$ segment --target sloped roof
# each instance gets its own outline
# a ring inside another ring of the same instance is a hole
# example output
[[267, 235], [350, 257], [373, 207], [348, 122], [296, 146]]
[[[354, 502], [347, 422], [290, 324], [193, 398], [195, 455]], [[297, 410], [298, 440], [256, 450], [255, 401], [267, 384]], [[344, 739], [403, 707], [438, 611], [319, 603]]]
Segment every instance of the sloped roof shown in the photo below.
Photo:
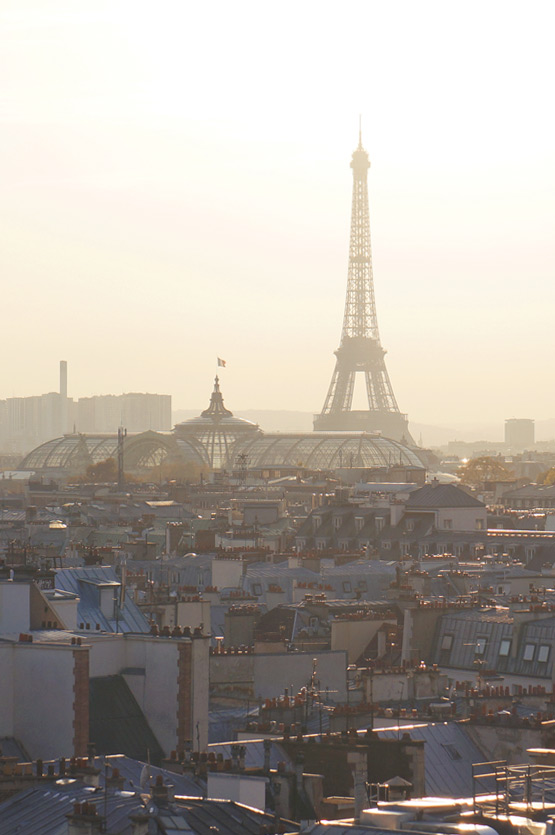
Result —
[[[431, 796], [440, 797], [454, 797], [471, 796], [473, 791], [472, 764], [484, 761], [484, 755], [471, 739], [459, 723], [429, 723], [427, 724], [404, 727], [400, 731], [410, 733], [412, 740], [425, 740], [425, 777], [426, 793]], [[397, 738], [399, 732], [397, 728], [378, 730], [379, 738]]]
[[405, 505], [407, 509], [418, 508], [428, 508], [432, 509], [437, 508], [478, 507], [483, 508], [486, 506], [480, 501], [455, 485], [449, 484], [428, 484], [417, 490], [411, 493]]
[[55, 587], [63, 591], [71, 592], [78, 595], [80, 599], [78, 605], [78, 621], [94, 625], [99, 624], [101, 630], [108, 632], [131, 632], [148, 633], [150, 629], [148, 622], [139, 608], [129, 595], [125, 596], [124, 605], [118, 608], [117, 617], [107, 617], [102, 611], [99, 604], [98, 592], [95, 586], [114, 583], [120, 585], [120, 581], [112, 567], [108, 566], [89, 566], [85, 567], [61, 569], [56, 572]]
[[150, 757], [151, 762], [157, 763], [162, 760], [164, 753], [139, 706], [123, 677], [119, 675], [90, 678], [90, 738], [99, 754], [110, 754], [123, 753], [130, 757], [146, 760]]

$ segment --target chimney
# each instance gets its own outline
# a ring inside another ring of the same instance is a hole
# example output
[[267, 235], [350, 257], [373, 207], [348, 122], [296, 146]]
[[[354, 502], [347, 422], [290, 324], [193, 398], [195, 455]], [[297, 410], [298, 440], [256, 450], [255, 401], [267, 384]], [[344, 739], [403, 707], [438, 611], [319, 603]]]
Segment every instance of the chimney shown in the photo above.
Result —
[[162, 775], [157, 775], [157, 776], [154, 782], [151, 786], [151, 795], [153, 800], [158, 806], [167, 804], [169, 800], [173, 800], [174, 792], [174, 786], [171, 784], [165, 784]]
[[62, 398], [67, 399], [67, 361], [63, 360], [60, 363], [60, 394]]
[[129, 815], [129, 820], [131, 823], [131, 835], [148, 835], [149, 823], [150, 818], [147, 814], [141, 813], [137, 813]]
[[271, 740], [265, 738], [263, 743], [264, 751], [264, 762], [263, 769], [265, 774], [270, 774], [270, 766], [271, 758], [270, 760], [271, 748]]
[[99, 815], [95, 804], [87, 802], [76, 802], [73, 807], [73, 812], [66, 816], [68, 821], [68, 835], [96, 835], [104, 830], [104, 819]]
[[115, 789], [119, 790], [123, 790], [125, 782], [125, 779], [121, 775], [117, 767], [111, 767], [111, 774], [105, 777], [105, 781], [106, 787]]
[[297, 791], [301, 792], [303, 788], [303, 778], [304, 766], [305, 758], [303, 752], [298, 752], [296, 756], [295, 766], [296, 784]]
[[368, 799], [366, 789], [366, 785], [368, 777], [367, 772], [367, 765], [366, 752], [353, 751], [348, 753], [347, 760], [353, 771], [354, 795], [354, 816], [355, 822], [359, 822], [363, 809], [368, 806]]

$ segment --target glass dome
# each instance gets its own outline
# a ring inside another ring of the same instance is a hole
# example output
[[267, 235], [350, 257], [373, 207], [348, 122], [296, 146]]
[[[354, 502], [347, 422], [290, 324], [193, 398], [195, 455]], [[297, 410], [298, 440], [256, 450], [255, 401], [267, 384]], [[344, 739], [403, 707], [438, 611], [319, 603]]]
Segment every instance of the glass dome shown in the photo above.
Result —
[[241, 418], [235, 417], [231, 411], [225, 408], [219, 385], [219, 378], [216, 376], [209, 407], [198, 416], [177, 425], [174, 430], [178, 439], [193, 439], [200, 443], [206, 453], [211, 469], [233, 468], [237, 445], [247, 438], [258, 437], [262, 435], [260, 428], [250, 421]]

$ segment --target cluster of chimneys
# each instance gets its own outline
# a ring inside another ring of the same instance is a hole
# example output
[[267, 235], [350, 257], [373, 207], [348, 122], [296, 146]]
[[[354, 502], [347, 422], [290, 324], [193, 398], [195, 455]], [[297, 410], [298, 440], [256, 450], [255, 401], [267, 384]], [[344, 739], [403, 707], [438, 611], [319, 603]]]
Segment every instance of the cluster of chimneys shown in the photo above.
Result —
[[174, 626], [172, 630], [169, 626], [165, 626], [160, 629], [157, 623], [152, 623], [150, 634], [157, 637], [168, 638], [195, 638], [204, 637], [203, 624], [192, 629], [188, 626], [182, 627], [178, 625]]
[[228, 614], [233, 615], [255, 615], [260, 614], [260, 607], [256, 604], [236, 604], [231, 606], [228, 610]]
[[73, 804], [73, 816], [80, 817], [98, 817], [97, 809], [95, 804], [86, 801], [81, 803], [78, 802]]
[[[455, 691], [458, 694], [464, 693], [464, 696], [473, 698], [480, 697], [486, 698], [511, 697], [511, 692], [510, 687], [501, 685], [494, 687], [489, 685], [479, 688], [471, 686], [464, 682], [456, 681], [455, 686]], [[548, 691], [544, 685], [531, 685], [527, 688], [520, 685], [515, 685], [515, 691], [514, 695], [531, 695], [535, 696], [552, 695], [552, 692]]]
[[239, 646], [225, 647], [221, 646], [221, 640], [216, 647], [210, 647], [209, 650], [210, 655], [231, 655], [254, 654], [254, 646], [241, 645]]
[[345, 621], [378, 620], [395, 618], [394, 614], [390, 609], [383, 612], [377, 612], [366, 609], [362, 609], [354, 612], [348, 612], [339, 614], [334, 617], [334, 621]]
[[441, 609], [449, 609], [458, 608], [463, 609], [478, 608], [482, 606], [482, 603], [478, 600], [474, 599], [470, 600], [466, 599], [463, 600], [459, 599], [455, 601], [449, 601], [441, 599], [427, 600], [420, 599], [416, 602], [418, 603], [418, 608]]

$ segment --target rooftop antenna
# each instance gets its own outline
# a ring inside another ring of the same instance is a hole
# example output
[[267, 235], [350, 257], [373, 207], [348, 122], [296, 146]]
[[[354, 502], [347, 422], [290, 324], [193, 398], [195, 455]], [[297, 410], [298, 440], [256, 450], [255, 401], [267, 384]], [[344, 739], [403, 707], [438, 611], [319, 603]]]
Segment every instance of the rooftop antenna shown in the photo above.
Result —
[[359, 116], [359, 149], [362, 149], [362, 135], [361, 124], [362, 118], [360, 113]]

